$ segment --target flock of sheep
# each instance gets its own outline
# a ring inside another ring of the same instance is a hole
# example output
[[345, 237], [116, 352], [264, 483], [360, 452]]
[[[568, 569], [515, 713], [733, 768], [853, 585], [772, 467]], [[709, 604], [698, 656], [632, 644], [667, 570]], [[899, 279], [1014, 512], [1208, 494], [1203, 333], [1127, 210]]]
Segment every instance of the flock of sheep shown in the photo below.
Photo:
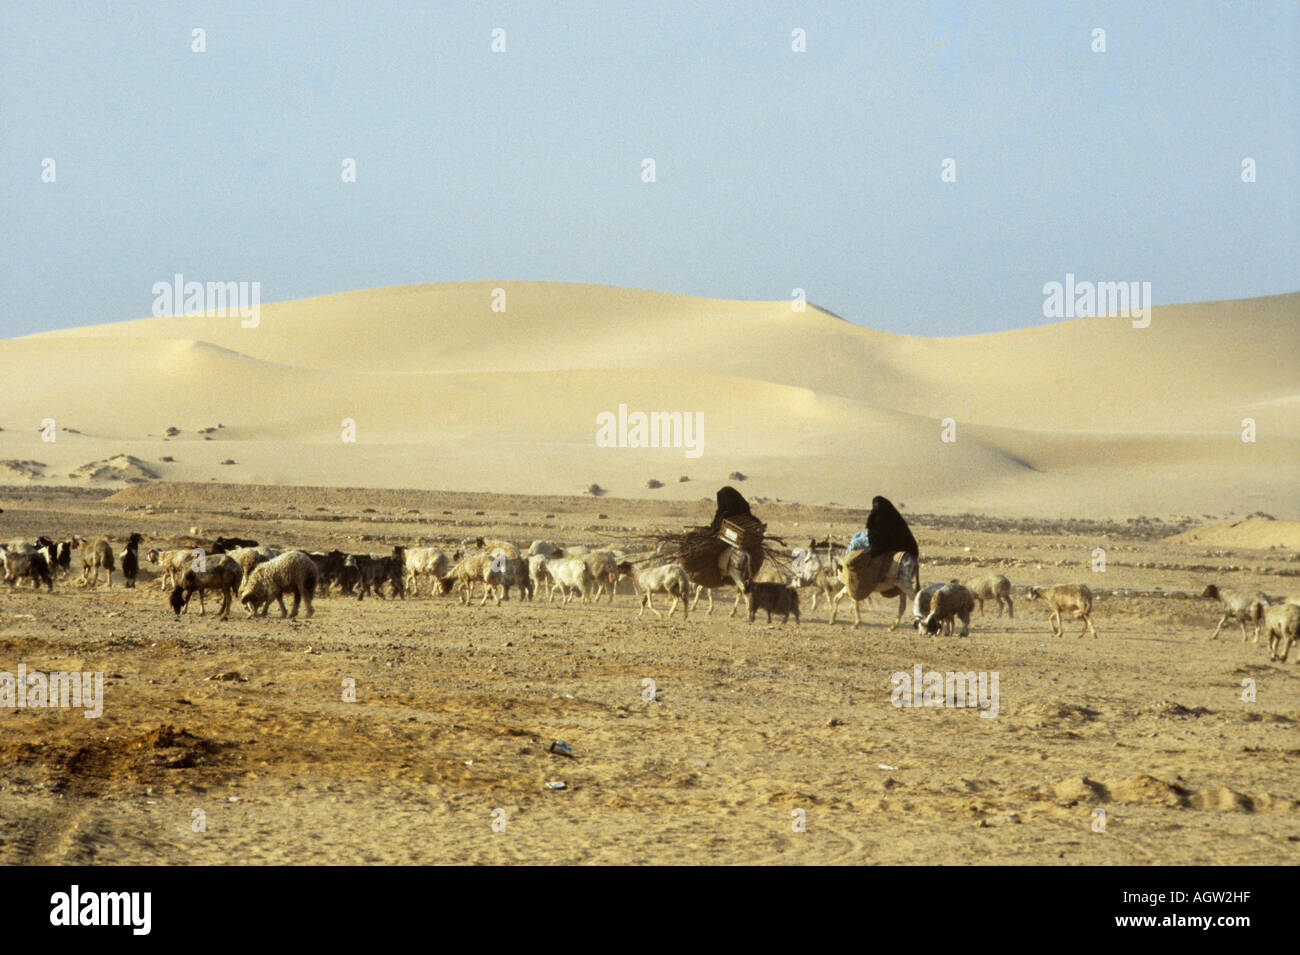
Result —
[[[182, 614], [197, 593], [201, 612], [206, 613], [205, 594], [220, 596], [220, 619], [226, 619], [236, 599], [250, 616], [265, 615], [271, 603], [278, 604], [282, 617], [296, 617], [301, 604], [310, 618], [314, 596], [333, 589], [354, 598], [418, 595], [423, 584], [430, 594], [453, 594], [467, 606], [482, 586], [481, 606], [491, 599], [500, 604], [514, 588], [520, 599], [532, 600], [539, 592], [567, 606], [576, 594], [583, 604], [614, 596], [620, 578], [629, 579], [640, 603], [639, 618], [648, 609], [663, 617], [653, 603], [654, 594], [670, 598], [669, 617], [681, 606], [684, 620], [707, 592], [711, 614], [714, 595], [668, 555], [644, 554], [631, 559], [626, 551], [578, 546], [559, 547], [539, 539], [526, 548], [505, 540], [466, 539], [449, 555], [438, 547], [396, 547], [387, 555], [280, 550], [245, 539], [217, 538], [209, 548], [150, 549], [145, 559], [158, 567], [160, 583], [174, 614]], [[746, 581], [731, 610], [732, 617], [745, 599], [751, 624], [759, 611], [800, 621], [799, 590], [812, 593], [812, 611], [822, 595], [831, 603], [830, 623], [834, 623], [843, 597], [853, 599], [856, 626], [861, 623], [860, 602], [875, 595], [899, 598], [898, 615], [890, 629], [898, 628], [910, 604], [912, 625], [931, 634], [952, 632], [960, 620], [962, 637], [969, 634], [971, 614], [993, 600], [999, 615], [1014, 616], [1011, 582], [1001, 573], [920, 586], [918, 561], [906, 554], [896, 555], [889, 573], [868, 592], [857, 591], [845, 552], [826, 542], [792, 550], [788, 568], [769, 561], [757, 579]], [[116, 554], [108, 537], [18, 540], [0, 545], [4, 581], [12, 587], [25, 578], [52, 591], [55, 577], [72, 573], [72, 552], [80, 551], [83, 586], [96, 586], [102, 570], [110, 587], [114, 570], [119, 570], [127, 587], [135, 586], [142, 535], [133, 532]], [[1300, 644], [1300, 597], [1276, 600], [1262, 593], [1243, 593], [1210, 584], [1201, 596], [1221, 603], [1222, 616], [1211, 638], [1215, 640], [1228, 620], [1238, 622], [1245, 643], [1250, 623], [1257, 644], [1261, 630], [1268, 636], [1270, 660], [1286, 662], [1292, 642]], [[1092, 621], [1093, 595], [1087, 584], [1068, 584], [1027, 589], [1027, 597], [1045, 604], [1053, 636], [1063, 635], [1066, 616], [1084, 622], [1079, 634], [1098, 635]], [[284, 597], [292, 597], [292, 609], [286, 608]]]

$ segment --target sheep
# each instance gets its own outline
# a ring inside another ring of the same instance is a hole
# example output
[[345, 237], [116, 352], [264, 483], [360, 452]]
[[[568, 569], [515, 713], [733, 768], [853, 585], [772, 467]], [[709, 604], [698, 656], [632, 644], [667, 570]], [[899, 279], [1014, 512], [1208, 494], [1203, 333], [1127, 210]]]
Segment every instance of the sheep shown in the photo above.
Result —
[[980, 612], [984, 614], [984, 600], [997, 600], [997, 616], [1002, 617], [1004, 601], [1008, 618], [1014, 618], [1014, 609], [1011, 593], [1011, 583], [1006, 576], [999, 574], [990, 574], [985, 576], [972, 578], [964, 584], [972, 593], [979, 606]]
[[143, 539], [140, 533], [132, 533], [119, 555], [119, 561], [126, 588], [134, 589], [139, 569], [138, 546]]
[[200, 615], [205, 615], [204, 592], [209, 591], [221, 591], [222, 600], [218, 619], [227, 620], [233, 595], [239, 590], [244, 574], [238, 562], [230, 554], [208, 555], [202, 562], [196, 561], [183, 574], [180, 582], [172, 591], [169, 602], [175, 614], [179, 616], [195, 592], [199, 593], [201, 610]]
[[596, 582], [596, 588], [595, 599], [598, 600], [601, 594], [608, 588], [609, 594], [609, 603], [613, 602], [619, 574], [617, 569], [618, 559], [612, 550], [590, 552], [582, 557]]
[[624, 561], [617, 565], [618, 574], [629, 578], [641, 600], [641, 610], [637, 613], [638, 618], [642, 617], [647, 607], [658, 617], [664, 616], [652, 605], [652, 594], [660, 593], [672, 596], [674, 600], [667, 614], [670, 618], [680, 602], [683, 612], [683, 620], [688, 619], [688, 600], [691, 594], [691, 585], [682, 566], [674, 563], [638, 570], [631, 563]]
[[913, 602], [913, 624], [916, 629], [922, 629], [923, 622], [930, 612], [933, 595], [947, 584], [941, 582], [928, 585], [916, 592]]
[[556, 549], [550, 542], [543, 540], [534, 540], [530, 545], [525, 556], [530, 558], [537, 555], [548, 557], [553, 556]]
[[1084, 584], [1076, 585], [1057, 585], [1046, 588], [1033, 587], [1029, 588], [1028, 595], [1031, 600], [1043, 600], [1051, 610], [1050, 621], [1053, 636], [1064, 636], [1062, 614], [1068, 612], [1076, 619], [1082, 619], [1085, 623], [1078, 636], [1082, 637], [1089, 630], [1096, 639], [1097, 633], [1091, 620], [1092, 596], [1090, 588]]
[[545, 588], [549, 598], [551, 591], [552, 580], [545, 566], [549, 556], [541, 553], [531, 554], [527, 559], [529, 570], [529, 574], [534, 591]]
[[473, 596], [474, 586], [481, 581], [485, 585], [485, 591], [480, 606], [485, 605], [488, 598], [492, 597], [498, 606], [501, 602], [501, 596], [504, 589], [504, 570], [493, 570], [494, 559], [491, 554], [479, 552], [464, 556], [453, 566], [446, 579], [452, 583], [461, 602], [468, 605]]
[[160, 586], [163, 591], [168, 591], [175, 587], [180, 577], [196, 557], [196, 549], [191, 548], [162, 551], [154, 547], [148, 552], [147, 557], [148, 562], [158, 565], [160, 569]]
[[[1270, 661], [1286, 663], [1292, 642], [1300, 643], [1300, 604], [1290, 602], [1281, 604], [1262, 607], [1260, 616], [1262, 624], [1268, 639]], [[1281, 654], [1277, 653], [1281, 644]]]
[[1242, 635], [1242, 643], [1246, 642], [1247, 636], [1245, 625], [1248, 619], [1254, 624], [1254, 642], [1258, 643], [1260, 626], [1259, 622], [1263, 614], [1263, 609], [1271, 604], [1270, 599], [1262, 593], [1247, 594], [1209, 584], [1202, 593], [1201, 597], [1220, 601], [1223, 609], [1223, 614], [1210, 640], [1216, 639], [1225, 623], [1232, 618], [1239, 623]]
[[485, 592], [480, 605], [484, 605], [490, 595], [497, 605], [509, 599], [510, 587], [518, 587], [520, 600], [533, 598], [534, 586], [528, 562], [524, 558], [504, 556], [499, 548], [495, 553], [480, 552], [463, 557], [460, 563], [463, 567], [458, 576], [458, 583], [466, 603], [472, 598], [474, 585], [480, 581], [484, 582]]
[[557, 547], [551, 556], [559, 558], [584, 557], [589, 554], [591, 549], [584, 545], [574, 545], [566, 547]]
[[518, 546], [512, 542], [501, 540], [485, 539], [481, 548], [490, 553], [497, 550], [503, 551], [506, 557], [513, 559], [521, 557]]
[[37, 550], [27, 553], [10, 550], [8, 545], [0, 546], [0, 558], [3, 562], [4, 572], [4, 580], [9, 583], [11, 588], [22, 578], [31, 579], [36, 589], [44, 582], [48, 592], [52, 592], [52, 577], [47, 559], [43, 553]]
[[856, 555], [844, 561], [840, 574], [841, 588], [831, 601], [832, 609], [829, 623], [834, 624], [837, 617], [839, 602], [847, 595], [854, 600], [855, 628], [861, 624], [860, 602], [875, 592], [887, 597], [899, 596], [899, 607], [896, 619], [889, 629], [897, 629], [908, 604], [912, 602], [919, 588], [919, 564], [917, 558], [906, 552], [878, 555], [872, 558], [865, 550], [860, 558]]
[[586, 563], [579, 557], [562, 557], [560, 558], [548, 558], [545, 562], [545, 569], [552, 582], [552, 596], [557, 588], [563, 596], [562, 606], [567, 606], [572, 596], [568, 589], [576, 589], [580, 594], [582, 603], [589, 603], [591, 595], [596, 586], [596, 581]]
[[[83, 568], [82, 581], [93, 586], [98, 584], [98, 574], [101, 568], [105, 571], [107, 584], [111, 589], [111, 579], [114, 568], [114, 557], [111, 544], [106, 537], [101, 537], [87, 543], [82, 555]], [[93, 578], [89, 577], [93, 570]]]
[[247, 577], [254, 567], [277, 557], [280, 553], [277, 549], [258, 545], [236, 547], [224, 552], [218, 552], [210, 556], [228, 556], [237, 563], [244, 577]]
[[946, 635], [951, 635], [954, 627], [954, 618], [961, 618], [963, 626], [960, 636], [968, 636], [970, 617], [975, 605], [975, 596], [970, 589], [960, 583], [950, 582], [943, 585], [932, 594], [930, 612], [923, 620], [923, 627], [929, 634], [937, 634], [942, 626]]
[[[410, 591], [413, 596], [418, 595], [420, 577], [426, 577], [436, 581], [447, 574], [450, 564], [446, 555], [441, 549], [434, 547], [413, 547], [406, 550], [404, 565]], [[433, 593], [433, 583], [430, 584], [430, 593]]]
[[758, 610], [763, 609], [767, 614], [767, 623], [771, 622], [773, 612], [783, 615], [782, 624], [787, 622], [792, 612], [798, 625], [800, 619], [798, 591], [793, 587], [783, 584], [769, 581], [759, 582], [749, 581], [746, 590], [749, 623], [753, 624]]
[[306, 553], [298, 550], [290, 550], [270, 560], [255, 566], [239, 587], [238, 597], [250, 617], [260, 612], [264, 617], [271, 601], [279, 602], [282, 619], [286, 616], [283, 594], [293, 594], [293, 608], [287, 614], [290, 619], [297, 617], [300, 601], [306, 606], [306, 615], [309, 619], [314, 613], [312, 603], [319, 577], [316, 565]]

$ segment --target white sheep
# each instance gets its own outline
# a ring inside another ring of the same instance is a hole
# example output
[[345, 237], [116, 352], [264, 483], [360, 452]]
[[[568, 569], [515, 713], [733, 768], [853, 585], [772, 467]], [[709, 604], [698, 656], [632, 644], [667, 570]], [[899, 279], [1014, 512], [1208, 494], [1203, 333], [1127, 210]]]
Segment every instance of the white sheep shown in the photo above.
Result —
[[1091, 619], [1093, 597], [1090, 589], [1086, 584], [1055, 585], [1047, 588], [1031, 587], [1028, 592], [1030, 600], [1043, 600], [1052, 611], [1049, 619], [1053, 636], [1063, 636], [1063, 613], [1069, 613], [1076, 619], [1082, 619], [1085, 623], [1078, 636], [1082, 637], [1089, 630], [1096, 639], [1097, 633]]
[[1254, 625], [1254, 642], [1258, 644], [1260, 625], [1264, 609], [1271, 604], [1270, 598], [1259, 592], [1251, 594], [1223, 588], [1211, 584], [1202, 592], [1201, 597], [1220, 601], [1224, 613], [1210, 639], [1216, 639], [1225, 623], [1230, 619], [1237, 620], [1241, 629], [1243, 644], [1247, 639], [1245, 624], [1249, 620]]
[[582, 603], [589, 603], [597, 582], [582, 557], [562, 557], [560, 558], [548, 558], [545, 562], [545, 569], [552, 582], [552, 593], [558, 589], [563, 595], [562, 605], [567, 605], [572, 597], [571, 590], [578, 590]]
[[[259, 546], [240, 547], [230, 550], [225, 554], [237, 563], [245, 577], [249, 575], [253, 568], [280, 555], [280, 551], [274, 548], [259, 545]], [[191, 553], [192, 559], [189, 566], [193, 566], [199, 558]], [[206, 555], [202, 558], [204, 563], [211, 560], [214, 555]]]
[[691, 585], [682, 566], [675, 563], [640, 569], [627, 562], [622, 562], [617, 567], [618, 573], [629, 578], [641, 600], [641, 609], [637, 615], [640, 619], [647, 607], [657, 616], [664, 616], [652, 605], [652, 594], [659, 593], [673, 596], [673, 601], [667, 614], [670, 618], [680, 602], [684, 619], [688, 619], [688, 603], [691, 592]]
[[550, 599], [552, 581], [546, 567], [546, 563], [549, 558], [547, 554], [537, 553], [530, 555], [527, 559], [529, 570], [529, 575], [535, 592], [544, 589]]
[[[1270, 661], [1286, 663], [1292, 642], [1300, 642], [1300, 604], [1289, 601], [1279, 605], [1270, 605], [1262, 608], [1261, 617], [1262, 624], [1268, 638]], [[1281, 644], [1281, 653], [1277, 652]]]
[[497, 605], [501, 603], [504, 587], [505, 575], [504, 570], [494, 569], [494, 558], [490, 553], [478, 552], [462, 557], [450, 571], [447, 578], [452, 580], [461, 603], [468, 605], [473, 596], [474, 586], [479, 582], [485, 583], [485, 591], [480, 606], [486, 604], [488, 597], [492, 597]]
[[287, 617], [297, 617], [300, 601], [305, 605], [308, 619], [314, 614], [312, 603], [319, 577], [317, 566], [305, 552], [290, 550], [268, 561], [256, 565], [244, 580], [239, 591], [239, 600], [251, 617], [260, 611], [264, 617], [271, 601], [275, 601], [280, 605], [282, 619], [287, 615], [283, 597], [286, 592], [293, 595], [293, 606]]
[[997, 600], [997, 616], [1002, 617], [1004, 602], [1008, 618], [1014, 618], [1014, 607], [1011, 595], [1012, 590], [1010, 581], [1006, 576], [999, 574], [991, 574], [966, 580], [965, 585], [972, 593], [979, 607], [980, 613], [984, 614], [984, 600]]
[[407, 588], [413, 596], [418, 595], [419, 581], [423, 577], [431, 581], [430, 592], [433, 593], [434, 583], [446, 575], [450, 566], [450, 562], [446, 554], [438, 547], [412, 547], [405, 550], [405, 572], [408, 579]]
[[526, 557], [530, 558], [539, 555], [546, 557], [553, 556], [556, 549], [554, 545], [547, 541], [543, 540], [534, 540], [529, 546]]

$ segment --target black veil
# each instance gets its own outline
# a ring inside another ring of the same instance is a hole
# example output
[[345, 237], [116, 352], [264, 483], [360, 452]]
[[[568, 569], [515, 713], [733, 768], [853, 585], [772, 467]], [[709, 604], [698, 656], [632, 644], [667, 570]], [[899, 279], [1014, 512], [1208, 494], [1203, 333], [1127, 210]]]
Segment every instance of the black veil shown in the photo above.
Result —
[[891, 502], [882, 496], [873, 497], [872, 508], [866, 522], [866, 528], [868, 532], [870, 554], [874, 556], [899, 552], [907, 553], [919, 559], [919, 549], [916, 541], [905, 520]]

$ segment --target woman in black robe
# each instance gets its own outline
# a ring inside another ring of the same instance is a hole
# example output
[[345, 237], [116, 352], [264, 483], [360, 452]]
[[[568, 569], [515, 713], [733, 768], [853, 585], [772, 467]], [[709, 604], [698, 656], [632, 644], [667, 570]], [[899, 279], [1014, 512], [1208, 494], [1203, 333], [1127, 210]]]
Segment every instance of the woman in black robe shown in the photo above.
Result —
[[869, 537], [869, 548], [871, 556], [901, 552], [919, 558], [919, 547], [905, 520], [891, 502], [882, 496], [877, 496], [873, 498], [873, 506], [866, 522], [866, 527]]
[[713, 519], [706, 532], [711, 535], [717, 533], [721, 528], [723, 520], [741, 515], [750, 516], [751, 512], [748, 503], [736, 489], [730, 486], [724, 486], [717, 491], [717, 508]]

